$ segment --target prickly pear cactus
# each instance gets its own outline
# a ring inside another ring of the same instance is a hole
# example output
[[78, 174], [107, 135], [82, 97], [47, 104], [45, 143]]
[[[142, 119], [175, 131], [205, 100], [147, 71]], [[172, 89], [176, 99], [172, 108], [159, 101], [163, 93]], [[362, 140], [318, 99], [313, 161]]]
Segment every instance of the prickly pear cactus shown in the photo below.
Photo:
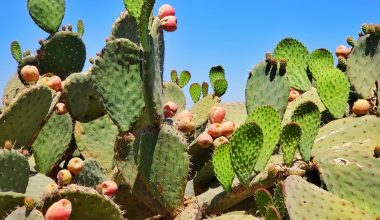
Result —
[[5, 149], [0, 151], [0, 161], [2, 165], [0, 168], [0, 192], [4, 192], [11, 191], [15, 192], [24, 193], [27, 187], [29, 178], [29, 166], [27, 161], [25, 157], [21, 154], [14, 150], [9, 150]]

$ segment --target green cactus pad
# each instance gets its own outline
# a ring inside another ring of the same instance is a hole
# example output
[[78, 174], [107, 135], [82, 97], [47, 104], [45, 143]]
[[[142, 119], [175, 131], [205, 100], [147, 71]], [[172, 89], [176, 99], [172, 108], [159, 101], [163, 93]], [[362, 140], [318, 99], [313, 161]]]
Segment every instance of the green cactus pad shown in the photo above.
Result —
[[246, 85], [245, 96], [247, 113], [250, 113], [257, 107], [265, 105], [273, 106], [277, 110], [279, 111], [281, 116], [284, 114], [288, 101], [289, 91], [289, 87], [287, 77], [283, 75], [284, 73], [280, 72], [280, 70], [275, 67], [265, 63], [266, 62], [262, 62], [255, 66], [248, 80]]
[[314, 50], [310, 55], [310, 57], [308, 63], [308, 67], [310, 72], [311, 72], [314, 79], [318, 80], [319, 75], [323, 73], [324, 72], [328, 71], [333, 68], [334, 68], [334, 58], [332, 54], [329, 50], [322, 48], [320, 49]]
[[62, 94], [70, 114], [73, 119], [85, 123], [96, 119], [104, 115], [106, 111], [102, 102], [99, 94], [93, 87], [93, 82], [90, 74], [86, 73], [72, 73], [64, 82], [64, 89]]
[[190, 72], [185, 70], [186, 71], [182, 71], [179, 77], [178, 86], [181, 88], [185, 87], [187, 85], [191, 78], [191, 74]]
[[60, 115], [53, 113], [44, 126], [39, 134], [32, 147], [36, 164], [36, 170], [40, 173], [46, 174], [50, 173], [52, 169], [60, 163], [69, 147], [70, 142], [72, 137], [73, 127], [71, 118], [69, 114]]
[[171, 82], [176, 83], [174, 84], [178, 84], [178, 74], [176, 70], [172, 70], [170, 74]]
[[214, 82], [214, 84], [213, 89], [216, 96], [220, 97], [224, 95], [227, 90], [228, 86], [228, 84], [227, 80], [223, 79], [219, 79]]
[[201, 96], [201, 85], [198, 83], [193, 83], [190, 87], [189, 89], [190, 95], [194, 103], [198, 102]]
[[6, 220], [44, 220], [44, 218], [43, 214], [39, 211], [35, 209], [28, 211], [27, 210], [25, 206], [21, 207], [19, 207], [17, 208], [8, 215], [5, 219]]
[[86, 50], [85, 45], [82, 40], [79, 34], [73, 32], [67, 31], [61, 31], [56, 33], [50, 38], [48, 40], [44, 41], [37, 55], [39, 64], [38, 65], [39, 70], [41, 75], [48, 73], [52, 73], [59, 76], [63, 80], [72, 73], [81, 72], [85, 63], [86, 55]]
[[144, 97], [142, 89], [142, 80], [140, 74], [140, 48], [128, 40], [124, 39], [118, 39], [113, 41], [108, 42], [105, 48], [103, 55], [96, 60], [96, 63], [93, 67], [91, 74], [96, 89], [99, 93], [110, 117], [118, 127], [120, 131], [128, 131], [135, 125], [143, 111], [144, 105]]
[[282, 217], [286, 216], [287, 212], [286, 208], [285, 199], [282, 190], [282, 184], [278, 184], [274, 190], [273, 195], [274, 205], [279, 212]]
[[10, 192], [0, 192], [0, 218], [3, 219], [18, 206], [22, 206], [24, 201], [25, 195], [20, 193]]
[[147, 22], [153, 8], [153, 6], [155, 2], [155, 0], [143, 1], [145, 0], [123, 0], [124, 2], [124, 4], [129, 13], [139, 21], [141, 20], [141, 23]]
[[114, 156], [114, 146], [115, 140], [118, 134], [118, 129], [116, 125], [111, 120], [108, 115], [106, 115], [98, 119], [87, 123], [76, 123], [75, 128], [75, 138], [77, 145], [77, 147], [81, 154], [85, 159], [96, 159], [107, 174], [112, 172], [113, 165], [112, 161]]
[[[317, 163], [322, 179], [326, 186], [327, 190], [342, 198], [352, 202], [359, 207], [363, 209], [375, 219], [380, 213], [378, 202], [380, 199], [380, 183], [377, 178], [380, 174], [380, 164], [378, 159], [373, 156], [373, 145], [368, 146], [358, 143], [347, 143], [343, 145], [333, 145], [331, 144], [324, 146], [324, 150], [320, 150], [315, 156], [315, 162]], [[378, 136], [380, 133], [378, 129]]]
[[84, 24], [82, 20], [78, 20], [77, 25], [77, 32], [80, 37], [83, 37], [85, 31]]
[[198, 102], [194, 104], [190, 110], [190, 113], [191, 111], [193, 115], [193, 119], [196, 125], [196, 128], [198, 128], [202, 126], [207, 123], [208, 119], [208, 116], [209, 112], [213, 106], [216, 106], [219, 102], [220, 104], [220, 100], [218, 97], [214, 97], [211, 95], [209, 95], [205, 97]]
[[247, 114], [246, 110], [245, 103], [239, 102], [230, 102], [226, 103], [221, 103], [221, 106], [225, 109], [226, 113], [225, 117], [225, 121], [230, 121], [234, 122], [237, 127], [238, 127], [243, 124], [246, 120], [247, 118]]
[[205, 163], [207, 163], [210, 161], [212, 154], [212, 148], [205, 148], [198, 145], [197, 140], [195, 140], [187, 147], [188, 149], [188, 153], [190, 157], [191, 171], [192, 176], [195, 172], [197, 172], [205, 166]]
[[[363, 98], [367, 98], [370, 94], [371, 90], [376, 80], [380, 83], [380, 75], [378, 69], [380, 65], [380, 36], [371, 35], [367, 35], [362, 37], [355, 43], [355, 47], [353, 48], [347, 61], [347, 68], [346, 73], [352, 85], [354, 90]], [[365, 74], [365, 77], [363, 77], [363, 70]]]
[[299, 176], [290, 176], [285, 180], [284, 189], [286, 204], [290, 219], [347, 219], [358, 220], [371, 219], [364, 211], [348, 201], [340, 198], [335, 195], [320, 188], [304, 180]]
[[320, 98], [316, 89], [315, 88], [311, 88], [310, 90], [304, 93], [300, 96], [288, 104], [287, 108], [284, 115], [282, 123], [282, 126], [284, 126], [289, 123], [293, 121], [292, 120], [291, 118], [294, 111], [299, 105], [305, 102], [310, 101], [317, 105], [320, 112], [322, 113], [326, 111], [326, 108], [322, 102]]
[[[216, 177], [217, 179], [227, 193], [231, 191], [232, 179], [231, 181], [226, 178], [225, 180], [224, 178], [226, 185], [226, 189], [224, 186], [222, 182], [218, 179], [218, 175], [215, 171], [215, 167], [211, 158], [210, 160], [204, 163], [202, 167], [198, 170], [197, 170], [195, 175], [192, 181], [192, 188], [194, 192], [194, 194], [200, 194], [206, 191], [215, 180]], [[229, 160], [232, 171], [232, 178], [233, 179], [235, 175], [231, 164], [231, 160]], [[227, 150], [230, 150], [229, 146]], [[228, 151], [228, 154], [230, 154], [230, 151]], [[211, 151], [210, 154], [212, 154]], [[221, 166], [218, 167], [221, 168]], [[225, 171], [220, 171], [223, 172]]]
[[248, 214], [242, 213], [237, 213], [233, 212], [231, 213], [227, 213], [223, 215], [216, 217], [208, 219], [211, 220], [259, 220], [259, 218], [257, 218], [254, 216]]
[[311, 152], [316, 135], [317, 135], [320, 124], [321, 119], [321, 115], [319, 111], [318, 106], [312, 102], [308, 101], [308, 102], [303, 103], [298, 106], [293, 113], [292, 120], [300, 125], [302, 132], [301, 139], [299, 143], [299, 149], [303, 160], [309, 161], [311, 157]]
[[25, 195], [29, 196], [27, 197], [32, 197], [37, 204], [38, 204], [41, 202], [46, 189], [50, 184], [55, 183], [54, 180], [42, 174], [37, 173], [37, 174], [31, 177], [29, 177], [29, 180], [28, 185], [26, 189]]
[[21, 62], [22, 58], [22, 50], [20, 45], [18, 41], [13, 41], [11, 44], [10, 51], [11, 49], [11, 53], [14, 59], [19, 63]]
[[215, 83], [216, 81], [221, 79], [225, 79], [225, 72], [223, 67], [219, 65], [220, 66], [215, 66], [210, 69], [209, 73], [209, 77], [212, 87], [215, 88]]
[[349, 96], [350, 88], [350, 84], [348, 79], [346, 75], [338, 69], [331, 68], [331, 69], [325, 71], [320, 73], [318, 77], [317, 83], [317, 87], [318, 93], [322, 101], [326, 107], [333, 117], [338, 118], [343, 117], [345, 112]]
[[250, 182], [250, 177], [254, 169], [257, 160], [263, 145], [263, 133], [261, 129], [257, 124], [253, 123], [249, 123], [241, 126], [235, 131], [230, 141], [231, 147], [231, 157], [232, 165], [237, 176], [240, 181], [244, 186], [248, 186]]
[[91, 159], [89, 159], [84, 161], [84, 165], [83, 169], [79, 174], [74, 176], [73, 181], [74, 184], [77, 184], [82, 186], [91, 187], [95, 187], [99, 184], [107, 180], [107, 177], [104, 172], [98, 161]]
[[290, 167], [292, 163], [297, 149], [301, 139], [302, 135], [302, 131], [300, 126], [296, 123], [290, 123], [283, 127], [280, 142], [282, 152], [285, 164]]
[[11, 191], [20, 193], [24, 193], [26, 189], [28, 184], [29, 174], [29, 165], [27, 159], [21, 154], [14, 150], [9, 151], [4, 149], [5, 150], [0, 150], [0, 164], [3, 166], [0, 166], [0, 192], [4, 192]]
[[[56, 191], [46, 196], [44, 200], [44, 204], [42, 208], [42, 212], [46, 213], [47, 209], [54, 203], [64, 198], [69, 200], [72, 205], [72, 212], [70, 216], [70, 220], [98, 219], [121, 220], [123, 219], [121, 211], [117, 205], [110, 199], [97, 193], [96, 191], [90, 188], [82, 187], [73, 184], [69, 186], [58, 191]], [[82, 211], [87, 210], [89, 211]]]
[[3, 104], [5, 105], [7, 103], [4, 103], [5, 102], [11, 103], [13, 100], [17, 95], [19, 93], [24, 89], [26, 88], [22, 82], [19, 78], [18, 74], [14, 74], [10, 79], [7, 84], [4, 90], [3, 94]]
[[258, 209], [261, 216], [265, 216], [268, 210], [269, 206], [270, 206], [273, 204], [273, 200], [271, 195], [270, 192], [263, 188], [258, 188], [255, 194], [255, 196], [257, 209]]
[[2, 144], [9, 139], [15, 146], [14, 147], [18, 149], [24, 146], [29, 146], [33, 138], [38, 132], [49, 110], [52, 100], [52, 92], [46, 87], [35, 86], [26, 89], [19, 93], [12, 103], [5, 110], [0, 119], [0, 143]]
[[27, 5], [30, 15], [36, 24], [42, 29], [50, 34], [54, 34], [59, 28], [63, 19], [65, 12], [65, 0], [28, 0]]
[[279, 212], [276, 208], [277, 207], [271, 206], [269, 206], [266, 213], [265, 212], [265, 216], [264, 214], [266, 220], [282, 220], [282, 218]]
[[254, 170], [257, 172], [263, 171], [268, 161], [276, 147], [280, 139], [281, 127], [281, 121], [279, 112], [271, 106], [263, 106], [255, 109], [249, 114], [246, 123], [255, 123], [261, 128], [263, 136], [263, 142], [261, 150], [260, 148], [260, 153], [255, 164]]
[[275, 49], [273, 54], [275, 59], [279, 60], [286, 59], [286, 72], [289, 79], [290, 87], [303, 91], [309, 90], [311, 86], [310, 80], [308, 79], [307, 72], [307, 62], [309, 58], [309, 53], [306, 47], [300, 42], [294, 39], [290, 38], [285, 38], [279, 42]]
[[208, 95], [209, 85], [207, 82], [203, 82], [202, 85], [202, 96], [205, 97]]
[[184, 138], [181, 132], [169, 125], [163, 124], [159, 132], [148, 128], [143, 131], [138, 142], [134, 142], [139, 145], [139, 168], [140, 174], [144, 182], [150, 189], [154, 196], [166, 210], [173, 214], [183, 205], [183, 197], [189, 173], [189, 158], [186, 150], [186, 146]]
[[165, 82], [163, 86], [163, 102], [164, 104], [171, 101], [172, 102], [176, 103], [178, 107], [177, 111], [178, 113], [186, 109], [186, 98], [180, 87], [176, 84], [172, 82]]
[[231, 191], [231, 186], [235, 175], [234, 170], [231, 163], [231, 159], [230, 155], [231, 149], [229, 144], [223, 144], [219, 146], [214, 150], [214, 151], [212, 159], [212, 163], [214, 170], [216, 176], [219, 181], [227, 193]]
[[121, 13], [120, 17], [115, 21], [112, 27], [111, 35], [109, 36], [110, 40], [112, 40], [120, 38], [124, 38], [129, 40], [138, 45], [140, 42], [139, 27], [137, 22], [135, 18], [132, 16], [126, 11], [122, 13]]

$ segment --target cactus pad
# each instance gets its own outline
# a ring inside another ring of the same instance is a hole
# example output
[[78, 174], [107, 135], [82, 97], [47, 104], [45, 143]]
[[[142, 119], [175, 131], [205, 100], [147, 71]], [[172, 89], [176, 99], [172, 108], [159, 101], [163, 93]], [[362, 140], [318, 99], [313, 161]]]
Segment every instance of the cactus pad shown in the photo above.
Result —
[[120, 38], [124, 38], [129, 40], [136, 44], [139, 44], [140, 40], [139, 29], [136, 19], [132, 16], [126, 11], [122, 13], [121, 13], [120, 17], [115, 21], [112, 27], [111, 35], [110, 36], [110, 40], [112, 40]]
[[227, 90], [228, 86], [228, 84], [227, 80], [223, 79], [219, 79], [214, 82], [214, 86], [213, 89], [216, 96], [220, 97], [224, 95]]
[[0, 218], [4, 219], [4, 218], [18, 206], [22, 206], [23, 204], [25, 195], [20, 193], [10, 192], [0, 192]]
[[178, 84], [178, 74], [176, 70], [172, 70], [170, 74], [171, 82], [176, 83], [174, 84]]
[[233, 167], [232, 167], [230, 154], [231, 150], [229, 144], [223, 144], [219, 146], [218, 146], [214, 151], [212, 159], [212, 163], [214, 170], [216, 176], [226, 192], [230, 192], [231, 190], [232, 181], [233, 181], [235, 175]]
[[225, 79], [225, 72], [223, 67], [219, 65], [219, 66], [212, 67], [209, 72], [209, 77], [212, 87], [215, 88], [215, 83], [216, 81], [221, 79]]
[[301, 104], [297, 107], [292, 116], [292, 120], [300, 125], [302, 132], [301, 139], [299, 143], [299, 149], [303, 160], [309, 161], [311, 157], [311, 152], [316, 135], [317, 135], [320, 124], [321, 119], [321, 115], [317, 107], [314, 103], [309, 101]]
[[54, 34], [58, 29], [63, 19], [65, 12], [65, 0], [28, 0], [27, 5], [30, 15], [36, 24], [42, 29], [50, 34]]
[[255, 108], [260, 106], [267, 105], [274, 107], [275, 109], [279, 111], [281, 116], [284, 114], [288, 101], [289, 91], [289, 87], [287, 78], [276, 66], [272, 66], [263, 62], [262, 62], [255, 66], [247, 82], [245, 93], [247, 114], [251, 113]]
[[255, 109], [249, 114], [247, 119], [247, 123], [251, 123], [253, 122], [257, 124], [261, 128], [263, 135], [263, 144], [256, 162], [254, 169], [257, 173], [263, 171], [268, 161], [276, 147], [276, 146], [280, 139], [281, 127], [281, 122], [279, 112], [271, 106], [263, 106]]
[[76, 33], [68, 31], [60, 31], [55, 34], [50, 38], [48, 40], [44, 41], [37, 55], [39, 64], [38, 65], [39, 70], [41, 75], [47, 73], [52, 73], [59, 76], [62, 80], [66, 78], [69, 74], [77, 72], [81, 72], [83, 67], [85, 63], [86, 55], [86, 49], [84, 44], [80, 36]]
[[353, 219], [351, 220], [371, 219], [364, 211], [348, 201], [340, 198], [331, 193], [324, 190], [304, 180], [299, 176], [290, 176], [285, 180], [284, 189], [286, 204], [290, 219]]
[[118, 39], [113, 41], [108, 42], [105, 48], [103, 55], [97, 59], [92, 71], [91, 74], [96, 89], [102, 97], [102, 100], [110, 117], [118, 127], [120, 131], [127, 131], [131, 129], [133, 125], [137, 122], [145, 105], [142, 87], [142, 80], [140, 74], [140, 48], [128, 40], [124, 39]]
[[2, 145], [5, 141], [10, 140], [14, 144], [16, 149], [18, 149], [24, 146], [29, 146], [32, 139], [38, 131], [48, 113], [52, 100], [52, 92], [46, 87], [38, 87], [31, 87], [22, 91], [6, 109], [0, 118], [0, 142]]
[[42, 174], [37, 173], [37, 174], [29, 178], [28, 186], [27, 186], [25, 194], [29, 197], [32, 197], [37, 204], [39, 204], [42, 200], [42, 198], [44, 194], [46, 189], [49, 185], [50, 184], [55, 183], [54, 180]]
[[320, 49], [314, 50], [310, 55], [310, 57], [308, 63], [308, 67], [314, 79], [318, 80], [318, 76], [324, 72], [328, 71], [333, 68], [334, 68], [334, 58], [331, 52], [326, 49], [322, 48]]
[[280, 41], [276, 47], [273, 55], [276, 60], [286, 59], [286, 72], [289, 79], [290, 87], [303, 91], [306, 91], [310, 89], [311, 85], [307, 75], [307, 62], [309, 58], [309, 53], [306, 47], [300, 42], [291, 38], [287, 38]]
[[9, 105], [17, 95], [19, 93], [25, 88], [24, 84], [22, 83], [17, 74], [14, 74], [10, 79], [7, 84], [5, 88], [3, 93], [3, 104], [7, 104], [7, 103], [4, 103], [4, 102], [8, 102], [8, 104]]
[[185, 70], [186, 71], [182, 71], [179, 78], [178, 85], [181, 88], [185, 87], [187, 85], [191, 78], [191, 74], [190, 72]]
[[104, 173], [104, 171], [100, 165], [96, 160], [89, 159], [84, 161], [84, 165], [83, 169], [79, 174], [74, 176], [73, 181], [73, 183], [83, 186], [92, 187], [96, 188], [95, 187], [99, 184], [107, 180], [107, 176]]
[[250, 182], [250, 177], [254, 169], [257, 160], [263, 145], [263, 133], [261, 129], [257, 124], [253, 123], [249, 123], [241, 126], [235, 131], [230, 141], [231, 147], [231, 157], [232, 165], [237, 176], [240, 181], [243, 185], [248, 186]]
[[176, 103], [178, 105], [178, 109], [177, 112], [181, 112], [181, 111], [186, 109], [186, 98], [180, 87], [176, 84], [172, 82], [165, 82], [163, 86], [163, 102], [164, 104], [171, 101], [172, 102]]
[[19, 63], [21, 62], [22, 58], [22, 52], [21, 47], [18, 41], [13, 41], [11, 44], [10, 50], [11, 48], [11, 53], [14, 59]]
[[70, 142], [72, 137], [73, 127], [71, 118], [69, 114], [60, 115], [53, 113], [44, 126], [34, 142], [32, 147], [36, 164], [36, 170], [41, 173], [48, 174], [54, 167], [60, 163], [69, 147]]
[[8, 215], [5, 219], [6, 220], [43, 220], [45, 219], [42, 213], [36, 209], [30, 210], [32, 211], [27, 211], [26, 207], [25, 206], [23, 207], [19, 207], [17, 208]]
[[216, 217], [208, 219], [211, 220], [259, 220], [259, 218], [257, 218], [254, 216], [247, 214], [238, 212], [238, 213], [233, 212], [231, 213], [227, 213], [223, 215]]
[[290, 123], [285, 126], [284, 126], [282, 130], [280, 143], [284, 161], [287, 166], [291, 166], [302, 135], [302, 131], [300, 126], [296, 123]]
[[227, 103], [221, 103], [221, 106], [226, 110], [225, 121], [230, 121], [234, 122], [237, 127], [238, 127], [243, 124], [246, 120], [247, 118], [247, 114], [246, 110], [245, 103], [235, 102], [231, 102]]
[[114, 154], [114, 145], [115, 139], [118, 134], [118, 130], [116, 125], [111, 120], [108, 115], [104, 116], [91, 122], [85, 123], [76, 123], [75, 128], [75, 138], [77, 145], [78, 149], [85, 159], [96, 159], [104, 170], [109, 174], [112, 170], [113, 166], [112, 162]]
[[203, 82], [202, 85], [202, 96], [205, 97], [208, 95], [209, 85], [207, 82]]
[[193, 83], [190, 87], [189, 89], [190, 95], [194, 103], [198, 102], [200, 98], [201, 94], [201, 87], [199, 83]]
[[322, 101], [331, 114], [335, 118], [340, 118], [344, 115], [348, 100], [349, 96], [350, 88], [350, 84], [348, 79], [346, 75], [338, 69], [331, 68], [323, 72], [319, 73], [317, 83], [317, 87], [318, 93]]
[[11, 191], [15, 192], [24, 193], [26, 189], [28, 184], [29, 174], [29, 166], [26, 158], [21, 154], [14, 150], [8, 151], [10, 150], [0, 150], [0, 164], [3, 166], [0, 166], [0, 192], [4, 192]]
[[263, 188], [258, 188], [255, 194], [255, 196], [257, 209], [258, 209], [261, 216], [265, 216], [268, 210], [269, 206], [270, 206], [273, 204], [273, 200], [271, 195], [270, 192]]
[[77, 32], [80, 37], [83, 37], [84, 33], [85, 30], [83, 21], [82, 20], [78, 20], [77, 25]]

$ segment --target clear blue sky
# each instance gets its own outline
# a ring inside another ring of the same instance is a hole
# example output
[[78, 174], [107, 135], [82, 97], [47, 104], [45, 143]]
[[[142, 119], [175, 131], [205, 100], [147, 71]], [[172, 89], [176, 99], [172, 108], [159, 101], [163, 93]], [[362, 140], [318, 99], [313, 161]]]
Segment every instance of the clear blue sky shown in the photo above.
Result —
[[[340, 44], [344, 44], [347, 36], [357, 36], [362, 23], [380, 23], [380, 0], [346, 1], [321, 0], [317, 1], [291, 0], [267, 0], [263, 1], [245, 0], [226, 1], [222, 0], [156, 0], [155, 15], [159, 6], [167, 2], [176, 8], [179, 28], [175, 33], [166, 33], [165, 79], [169, 79], [170, 69], [189, 70], [193, 76], [191, 82], [202, 82], [208, 79], [208, 72], [211, 66], [220, 64], [224, 66], [229, 84], [229, 88], [222, 100], [229, 101], [243, 101], [247, 74], [252, 67], [264, 58], [265, 52], [273, 50], [278, 41], [286, 37], [293, 37], [298, 39], [306, 45], [310, 51], [323, 47], [333, 51]], [[37, 27], [29, 16], [26, 6], [26, 0], [2, 0], [0, 19], [1, 23], [0, 40], [0, 95], [10, 75], [16, 71], [16, 64], [9, 51], [9, 45], [14, 40], [20, 41], [23, 50], [28, 49], [35, 51], [38, 47], [38, 39], [49, 36]], [[85, 26], [84, 40], [87, 47], [87, 58], [94, 56], [105, 45], [104, 40], [110, 33], [111, 25], [124, 8], [123, 0], [67, 0], [66, 13], [63, 24], [76, 24], [77, 19], [83, 19]], [[188, 85], [184, 91], [188, 94]], [[86, 70], [90, 64], [86, 62]]]

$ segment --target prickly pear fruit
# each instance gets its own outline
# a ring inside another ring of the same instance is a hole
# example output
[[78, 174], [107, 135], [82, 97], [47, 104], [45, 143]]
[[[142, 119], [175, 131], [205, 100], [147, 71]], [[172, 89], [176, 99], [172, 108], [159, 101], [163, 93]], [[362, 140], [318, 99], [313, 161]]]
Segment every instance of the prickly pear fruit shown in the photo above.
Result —
[[67, 113], [68, 111], [67, 106], [63, 103], [57, 103], [55, 107], [55, 110], [58, 115], [62, 115]]
[[27, 208], [25, 209], [29, 211], [33, 210], [36, 204], [36, 203], [32, 197], [27, 196], [27, 197], [24, 198], [24, 206]]
[[187, 133], [191, 132], [195, 130], [195, 123], [191, 117], [185, 117], [183, 118], [177, 122], [178, 129], [181, 131], [185, 133]]
[[208, 134], [210, 134], [213, 138], [217, 138], [221, 136], [223, 132], [223, 128], [221, 124], [219, 123], [214, 123], [213, 125], [212, 123], [208, 129]]
[[11, 150], [13, 147], [13, 145], [11, 141], [7, 140], [4, 142], [4, 149]]
[[28, 82], [34, 82], [38, 81], [39, 77], [39, 72], [37, 68], [37, 67], [31, 65], [27, 65], [23, 67], [20, 72], [21, 74], [22, 79]]
[[69, 220], [72, 210], [72, 206], [70, 201], [66, 199], [62, 199], [50, 206], [46, 213], [45, 218], [47, 220]]
[[347, 59], [351, 51], [351, 50], [346, 47], [347, 46], [341, 45], [337, 47], [335, 52], [337, 57], [342, 57]]
[[58, 185], [63, 186], [61, 185], [66, 185], [70, 184], [72, 180], [72, 176], [70, 172], [71, 171], [65, 170], [67, 169], [63, 169], [58, 172], [57, 177]]
[[76, 175], [77, 174], [79, 174], [82, 170], [84, 166], [84, 164], [83, 160], [77, 157], [75, 157], [71, 159], [68, 164], [67, 167], [70, 172]]
[[214, 148], [216, 148], [221, 145], [224, 144], [230, 143], [229, 142], [229, 141], [226, 137], [222, 136], [217, 138], [216, 138], [213, 143]]
[[174, 16], [175, 14], [175, 10], [173, 6], [172, 8], [172, 6], [168, 4], [166, 4], [162, 5], [159, 9], [158, 16], [161, 20], [162, 19], [165, 17], [170, 16]]
[[113, 196], [117, 193], [118, 189], [118, 188], [117, 184], [113, 181], [111, 180], [107, 180], [98, 185], [98, 190], [104, 195], [109, 196]]
[[209, 113], [209, 119], [211, 123], [211, 124], [216, 123], [222, 123], [224, 119], [226, 112], [224, 108], [222, 107], [218, 107], [214, 106], [214, 108], [213, 106]]
[[233, 133], [235, 131], [236, 127], [235, 123], [230, 121], [229, 121], [222, 123], [222, 129], [223, 127], [222, 135], [226, 137], [230, 137]]
[[197, 144], [202, 147], [207, 148], [213, 143], [213, 138], [206, 132], [204, 132], [198, 136], [197, 139]]
[[291, 89], [289, 93], [288, 100], [288, 102], [290, 102], [294, 100], [300, 96], [301, 94], [300, 92], [294, 89]]
[[178, 105], [176, 103], [172, 102], [167, 102], [163, 107], [164, 113], [164, 117], [167, 118], [171, 118], [176, 114], [178, 107]]
[[45, 74], [45, 75], [42, 79], [42, 80], [45, 84], [46, 85], [50, 88], [58, 92], [59, 91], [61, 91], [63, 89], [61, 77], [50, 74]]
[[360, 116], [368, 114], [370, 107], [370, 105], [368, 101], [364, 99], [358, 99], [353, 105], [353, 106], [352, 110], [355, 115]]
[[193, 114], [189, 111], [187, 110], [183, 110], [185, 111], [181, 111], [177, 116], [176, 119], [177, 121], [181, 121], [183, 118], [188, 117], [193, 118]]
[[167, 16], [160, 20], [161, 27], [166, 31], [169, 32], [174, 32], [177, 28], [177, 18], [174, 16]]

